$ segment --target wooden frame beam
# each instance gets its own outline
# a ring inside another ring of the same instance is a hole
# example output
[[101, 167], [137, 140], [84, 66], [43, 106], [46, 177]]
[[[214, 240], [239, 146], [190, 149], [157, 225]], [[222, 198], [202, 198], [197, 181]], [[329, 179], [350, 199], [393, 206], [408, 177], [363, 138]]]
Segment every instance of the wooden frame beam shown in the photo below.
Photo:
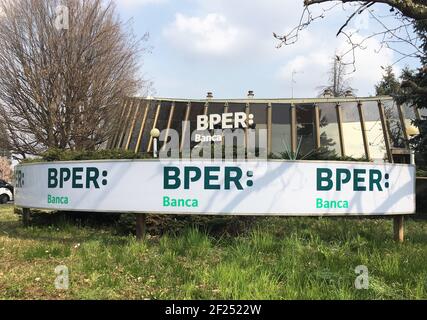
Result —
[[315, 115], [314, 120], [315, 129], [314, 127], [315, 133], [315, 137], [316, 137], [315, 141], [315, 145], [316, 149], [320, 149], [321, 148], [320, 131], [320, 112], [318, 104], [315, 104], [314, 107], [314, 111]]
[[368, 160], [372, 159], [371, 158], [370, 155], [369, 144], [367, 136], [367, 133], [365, 119], [362, 101], [357, 104], [361, 126], [362, 133], [364, 146], [365, 150], [365, 154]]
[[117, 128], [114, 130], [116, 131], [113, 137], [112, 141], [110, 145], [110, 149], [115, 148], [117, 148], [117, 145], [120, 134], [123, 124], [125, 120], [126, 110], [127, 112], [128, 103], [129, 99], [125, 99], [125, 100], [121, 106], [122, 110], [120, 118], [118, 124]]
[[125, 119], [124, 124], [123, 122], [123, 127], [120, 134], [117, 146], [118, 150], [119, 149], [123, 146], [124, 140], [126, 136], [127, 129], [127, 123], [129, 122], [132, 112], [134, 101], [132, 100], [129, 106], [129, 110]]
[[[165, 138], [166, 140], [169, 135], [170, 128], [173, 120], [173, 118], [175, 111], [176, 105], [174, 101], [171, 106], [171, 107], [168, 119], [166, 131]], [[158, 149], [165, 150], [167, 141], [165, 140], [162, 147]]]
[[141, 125], [137, 141], [135, 148], [135, 153], [137, 153], [139, 152], [142, 136], [144, 131], [147, 118], [149, 110], [150, 104], [150, 102], [147, 102], [146, 107], [143, 118], [142, 119]]
[[129, 145], [130, 145], [133, 134], [134, 129], [136, 124], [136, 122], [140, 107], [142, 103], [142, 100], [140, 100], [137, 105], [135, 109], [136, 109], [135, 112], [132, 122], [128, 137], [125, 148], [125, 150], [129, 150]]
[[387, 156], [390, 163], [393, 163], [393, 155], [391, 149], [391, 142], [389, 133], [388, 128], [387, 120], [385, 116], [384, 106], [383, 105], [381, 101], [379, 99], [378, 104], [379, 112], [383, 131], [385, 143], [386, 144]]
[[[159, 101], [157, 107], [155, 115], [155, 118], [153, 124], [152, 129], [155, 129], [157, 126], [157, 124], [160, 112], [161, 106], [161, 101]], [[153, 137], [150, 136], [148, 147], [147, 146], [147, 151], [148, 153], [151, 152], [151, 148], [153, 143]]]
[[297, 148], [297, 123], [296, 106], [295, 104], [291, 104], [290, 110], [291, 116], [290, 114], [291, 130], [291, 150], [294, 155], [296, 154]]
[[268, 103], [267, 112], [267, 121], [268, 139], [268, 148], [267, 153], [268, 151], [268, 157], [271, 153], [272, 155], [272, 103]]
[[339, 132], [339, 136], [341, 148], [341, 156], [344, 157], [346, 156], [345, 143], [343, 128], [343, 121], [341, 105], [338, 103], [336, 106], [337, 119]]

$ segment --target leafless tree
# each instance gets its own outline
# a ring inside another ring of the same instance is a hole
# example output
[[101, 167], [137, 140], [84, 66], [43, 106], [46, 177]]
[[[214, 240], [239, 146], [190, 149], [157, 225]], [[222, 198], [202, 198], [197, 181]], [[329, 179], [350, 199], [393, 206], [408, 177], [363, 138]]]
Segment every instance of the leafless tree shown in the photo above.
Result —
[[0, 157], [5, 155], [8, 151], [10, 149], [9, 145], [9, 141], [7, 132], [6, 127], [3, 123], [4, 119], [0, 117]]
[[[355, 72], [355, 53], [357, 49], [365, 49], [367, 44], [370, 39], [377, 39], [380, 45], [377, 49], [378, 52], [383, 48], [387, 48], [396, 52], [399, 57], [396, 63], [406, 58], [418, 58], [424, 54], [420, 46], [420, 40], [413, 31], [414, 21], [426, 21], [427, 17], [427, 0], [379, 0], [369, 1], [347, 0], [304, 0], [304, 8], [301, 17], [297, 26], [284, 35], [278, 35], [274, 33], [274, 37], [280, 41], [278, 47], [289, 45], [296, 43], [300, 36], [301, 32], [317, 21], [326, 18], [328, 13], [336, 7], [341, 5], [344, 10], [351, 10], [349, 15], [337, 32], [337, 36], [344, 36], [349, 48], [340, 54], [342, 60], [348, 65], [352, 65]], [[359, 31], [349, 27], [351, 21], [363, 13], [368, 14], [371, 21], [375, 22], [379, 29], [364, 37], [360, 37]], [[390, 14], [383, 15], [377, 7], [380, 4], [385, 4], [390, 6]], [[313, 9], [316, 5], [320, 5], [320, 12], [313, 13]]]
[[6, 157], [2, 157], [0, 154], [0, 179], [4, 180], [8, 182], [11, 182], [12, 174], [12, 169], [10, 160]]
[[130, 25], [121, 21], [117, 16], [115, 6], [111, 1], [95, 0], [0, 0], [0, 115], [8, 135], [9, 145], [12, 152], [20, 157], [39, 154], [48, 148], [75, 149], [96, 149], [106, 141], [114, 130], [114, 125], [120, 103], [124, 97], [132, 95], [148, 85], [138, 75], [140, 56], [144, 51], [141, 45], [145, 39], [137, 39], [131, 31]]
[[356, 90], [350, 86], [351, 79], [348, 76], [346, 71], [347, 67], [342, 61], [340, 57], [337, 54], [332, 60], [329, 72], [329, 81], [328, 85], [320, 87], [321, 91], [321, 95], [329, 93], [331, 95], [335, 97], [342, 97], [348, 95], [353, 95]]

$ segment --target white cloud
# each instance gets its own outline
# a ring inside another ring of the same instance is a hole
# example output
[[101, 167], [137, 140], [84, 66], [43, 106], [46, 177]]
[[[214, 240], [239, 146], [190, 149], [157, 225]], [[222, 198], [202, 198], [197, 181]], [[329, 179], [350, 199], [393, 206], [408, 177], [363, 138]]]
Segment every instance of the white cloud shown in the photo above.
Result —
[[198, 53], [205, 55], [215, 55], [220, 56], [232, 53], [239, 47], [244, 37], [244, 32], [236, 26], [230, 23], [224, 15], [216, 13], [209, 13], [203, 17], [189, 16], [180, 13], [176, 13], [174, 22], [165, 28], [163, 32], [164, 35], [170, 43], [181, 50], [188, 51], [193, 54]]
[[146, 5], [153, 4], [161, 4], [167, 2], [167, 0], [115, 0], [117, 4], [118, 5], [124, 8], [128, 8], [129, 9]]
[[[349, 45], [342, 40], [337, 39], [325, 45], [318, 41], [313, 43], [310, 49], [293, 56], [293, 58], [279, 69], [278, 78], [290, 87], [292, 79], [292, 72], [295, 71], [295, 95], [300, 97], [305, 96], [313, 96], [319, 94], [319, 87], [328, 83], [328, 72], [330, 68], [331, 60], [334, 56], [336, 52], [341, 53], [349, 50]], [[351, 86], [357, 90], [357, 94], [365, 96], [374, 95], [374, 85], [381, 79], [383, 72], [382, 66], [386, 66], [392, 64], [394, 60], [393, 52], [387, 49], [377, 50], [380, 46], [379, 42], [375, 39], [369, 39], [365, 44], [367, 49], [361, 50], [356, 50], [355, 61], [356, 72], [352, 73], [353, 65], [348, 66], [348, 70]], [[351, 53], [346, 56], [346, 62], [352, 62], [353, 60]], [[399, 69], [395, 68], [398, 74]]]
[[[285, 85], [291, 87], [292, 85], [292, 80], [294, 80], [294, 97], [312, 97], [317, 95], [319, 90], [318, 87], [326, 83], [328, 78], [326, 73], [329, 67], [330, 59], [331, 55], [326, 51], [310, 51], [306, 54], [299, 54], [279, 69], [278, 75], [279, 81], [283, 81]], [[294, 78], [292, 78], [293, 72], [294, 74]]]
[[[392, 51], [386, 48], [381, 48], [379, 41], [373, 38], [370, 38], [362, 44], [366, 49], [357, 50], [355, 51], [356, 71], [357, 76], [359, 80], [368, 81], [374, 79], [378, 79], [382, 76], [382, 71], [381, 66], [391, 65], [394, 61], [394, 55]], [[342, 42], [339, 48], [339, 51], [344, 52], [349, 49], [349, 44]], [[355, 34], [354, 41], [359, 42], [363, 41], [363, 37]]]
[[[217, 0], [213, 1], [199, 0], [172, 1], [166, 0], [115, 0], [131, 6], [167, 2], [167, 6], [162, 7], [150, 6], [144, 7], [150, 18], [143, 21], [153, 29], [151, 33], [156, 41], [153, 59], [161, 58], [156, 65], [159, 70], [151, 71], [160, 79], [168, 79], [160, 81], [159, 91], [163, 96], [173, 95], [185, 97], [189, 91], [196, 98], [201, 92], [212, 90], [219, 96], [237, 97], [248, 88], [254, 89], [258, 97], [283, 97], [291, 95], [291, 86], [292, 72], [295, 71], [295, 97], [310, 97], [318, 95], [320, 86], [327, 84], [331, 60], [336, 51], [345, 51], [344, 37], [336, 38], [336, 33], [353, 9], [347, 6], [347, 11], [343, 11], [340, 5], [326, 12], [326, 18], [317, 20], [301, 33], [296, 44], [276, 49], [278, 41], [272, 37], [273, 32], [284, 35], [298, 24], [303, 8], [303, 0], [258, 0], [254, 1], [240, 0]], [[357, 71], [351, 75], [353, 88], [358, 89], [358, 95], [374, 94], [374, 86], [381, 77], [383, 71], [380, 67], [395, 62], [396, 58], [391, 51], [384, 50], [379, 53], [375, 52], [379, 45], [377, 40], [372, 39], [367, 44], [367, 49], [357, 53], [356, 60]], [[375, 24], [361, 16], [347, 28], [357, 28], [363, 33], [370, 33], [377, 30]], [[322, 13], [322, 9], [330, 6], [315, 6], [315, 15]], [[184, 71], [188, 77], [181, 77]]]

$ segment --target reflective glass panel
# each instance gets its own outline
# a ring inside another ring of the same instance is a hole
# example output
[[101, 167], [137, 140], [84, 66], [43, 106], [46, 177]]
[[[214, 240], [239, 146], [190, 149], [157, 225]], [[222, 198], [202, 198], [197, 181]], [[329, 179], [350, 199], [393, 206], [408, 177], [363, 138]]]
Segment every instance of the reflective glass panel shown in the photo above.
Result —
[[319, 108], [319, 118], [320, 148], [319, 152], [321, 152], [323, 158], [331, 158], [333, 159], [341, 156], [341, 148], [340, 141], [339, 128], [337, 118], [337, 109], [336, 104], [330, 103], [322, 103], [318, 104]]
[[130, 114], [129, 112], [129, 108], [127, 111], [125, 120], [123, 123], [123, 129], [125, 130], [124, 135], [121, 136], [120, 147], [121, 148], [126, 148], [126, 145], [129, 137], [132, 133], [130, 132], [132, 125], [133, 120], [136, 112], [139, 101], [135, 99], [131, 99], [130, 106]]
[[135, 150], [135, 149], [139, 135], [142, 124], [142, 123], [147, 106], [147, 101], [143, 100], [142, 99], [139, 103], [139, 108], [134, 126], [134, 128], [129, 146], [129, 150]]
[[[256, 130], [256, 142], [255, 149], [258, 151], [262, 151], [262, 153], [266, 154], [267, 150], [264, 149], [267, 147], [267, 140], [268, 132], [267, 134], [268, 123], [267, 119], [268, 113], [267, 108], [269, 107], [265, 104], [250, 104], [250, 114], [253, 115], [253, 125], [249, 127]], [[264, 141], [260, 141], [262, 136], [266, 140]], [[259, 156], [259, 152], [257, 152], [256, 155]], [[263, 133], [261, 136], [261, 132]]]
[[284, 153], [290, 152], [292, 151], [291, 138], [291, 125], [290, 104], [272, 104], [272, 154], [276, 156], [280, 156]]
[[409, 136], [414, 136], [419, 134], [419, 128], [414, 125], [414, 121], [418, 120], [417, 119], [415, 111], [415, 109], [412, 105], [408, 104], [403, 104], [401, 108], [402, 108], [403, 115], [407, 132]]
[[[190, 125], [190, 137], [197, 129], [197, 117], [204, 114], [205, 107], [205, 103], [191, 103], [191, 107], [189, 119]], [[190, 146], [191, 150], [197, 143], [191, 141]]]
[[315, 140], [316, 136], [315, 129], [315, 110], [314, 105], [296, 105], [297, 131], [297, 148], [299, 148], [297, 156], [300, 159], [313, 155], [316, 150], [316, 145]]
[[141, 141], [140, 152], [146, 152], [148, 148], [148, 146], [150, 139], [150, 133], [153, 128], [155, 116], [157, 108], [159, 101], [149, 101], [148, 112], [146, 121]]
[[360, 117], [357, 104], [355, 101], [350, 103], [341, 103], [343, 137], [344, 141], [344, 148], [346, 156], [358, 159], [366, 157], [364, 146], [362, 129], [361, 126]]
[[181, 142], [182, 136], [182, 122], [185, 121], [185, 117], [186, 117], [188, 103], [184, 102], [176, 102], [175, 105], [174, 111], [170, 128], [170, 130], [175, 130], [180, 138], [180, 142]]
[[379, 110], [377, 101], [370, 101], [368, 102], [363, 102], [362, 106], [365, 122], [365, 126], [369, 149], [370, 157], [373, 160], [387, 160], [387, 153], [384, 134]]
[[405, 148], [405, 140], [403, 134], [402, 125], [400, 119], [398, 110], [395, 101], [383, 101], [384, 111], [385, 116], [391, 142], [391, 147], [396, 148]]

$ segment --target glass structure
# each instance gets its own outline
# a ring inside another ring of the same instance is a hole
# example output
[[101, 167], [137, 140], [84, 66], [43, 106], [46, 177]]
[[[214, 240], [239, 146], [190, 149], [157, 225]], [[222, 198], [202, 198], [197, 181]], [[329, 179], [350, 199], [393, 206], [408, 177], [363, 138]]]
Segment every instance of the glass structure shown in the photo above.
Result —
[[316, 145], [315, 118], [315, 108], [311, 105], [296, 105], [296, 120], [297, 142], [297, 154], [303, 158], [310, 157], [317, 149]]
[[406, 146], [403, 128], [404, 128], [404, 122], [402, 122], [402, 118], [397, 104], [393, 100], [383, 101], [383, 106], [387, 128], [391, 143], [391, 147], [397, 149], [401, 148], [405, 148]]
[[285, 157], [288, 153], [292, 152], [293, 146], [292, 148], [291, 125], [291, 105], [287, 104], [273, 103], [271, 107], [272, 109], [272, 115], [271, 124], [268, 129], [271, 130], [271, 153], [276, 157]]
[[[191, 135], [197, 127], [197, 117], [201, 115], [246, 113], [247, 117], [253, 121], [245, 127], [255, 133], [256, 139], [267, 136], [268, 141], [264, 146], [263, 152], [277, 159], [339, 160], [344, 159], [361, 159], [378, 162], [388, 162], [393, 161], [394, 154], [409, 154], [408, 137], [415, 132], [413, 126], [414, 120], [425, 115], [424, 109], [417, 110], [412, 106], [396, 104], [391, 97], [375, 97], [365, 98], [350, 97], [344, 98], [296, 99], [258, 99], [224, 100], [211, 99], [199, 100], [188, 100], [129, 98], [123, 104], [116, 126], [116, 130], [107, 147], [132, 150], [138, 153], [152, 152], [152, 139], [149, 132], [155, 127], [161, 131], [175, 130], [179, 133], [181, 149], [184, 144], [184, 134]], [[191, 142], [190, 147], [194, 147], [197, 143]], [[222, 129], [219, 124], [217, 129]]]
[[344, 143], [344, 155], [347, 157], [359, 159], [362, 158], [367, 157], [366, 152], [364, 145], [364, 140], [361, 121], [360, 114], [357, 103], [350, 103], [343, 103], [339, 106], [342, 116], [342, 132]]
[[375, 161], [383, 161], [387, 159], [386, 137], [384, 134], [381, 120], [380, 109], [377, 101], [367, 101], [361, 105], [363, 112], [364, 117], [365, 129], [369, 151], [369, 157]]
[[338, 114], [337, 105], [332, 103], [325, 103], [323, 104], [318, 104], [317, 107], [319, 111], [319, 130], [320, 146], [319, 151], [323, 154], [325, 159], [334, 159], [339, 157], [342, 155], [342, 151], [340, 139], [340, 130], [338, 122]]

